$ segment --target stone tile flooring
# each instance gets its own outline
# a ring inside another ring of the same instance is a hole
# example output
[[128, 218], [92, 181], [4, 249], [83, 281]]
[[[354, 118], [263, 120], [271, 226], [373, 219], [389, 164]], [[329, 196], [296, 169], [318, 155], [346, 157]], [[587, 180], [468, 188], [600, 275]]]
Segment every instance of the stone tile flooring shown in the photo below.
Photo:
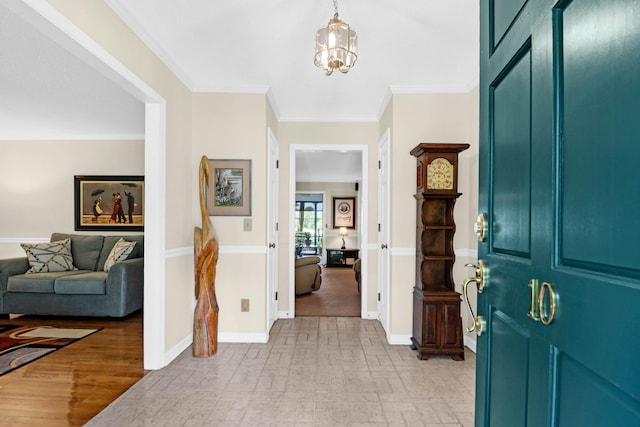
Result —
[[89, 426], [377, 426], [473, 426], [475, 385], [475, 354], [467, 349], [464, 362], [455, 362], [447, 356], [437, 356], [421, 362], [409, 346], [388, 345], [381, 325], [378, 321], [355, 318], [306, 317], [278, 320], [273, 327], [269, 344], [237, 344], [219, 343], [217, 355], [204, 359], [192, 358], [190, 347], [166, 368], [151, 372], [87, 424]]

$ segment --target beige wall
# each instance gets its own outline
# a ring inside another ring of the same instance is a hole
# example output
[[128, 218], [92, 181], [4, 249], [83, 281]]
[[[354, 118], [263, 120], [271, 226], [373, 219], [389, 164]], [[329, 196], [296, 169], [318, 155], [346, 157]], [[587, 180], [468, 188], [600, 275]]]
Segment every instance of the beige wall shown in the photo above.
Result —
[[[191, 191], [193, 168], [191, 150], [191, 93], [167, 67], [120, 19], [102, 0], [88, 0], [80, 2], [69, 0], [49, 0], [49, 3], [157, 92], [166, 100], [166, 210], [165, 249], [176, 249], [191, 245], [193, 238], [193, 218], [191, 213], [195, 206]], [[165, 349], [169, 351], [193, 331], [189, 324], [192, 317], [192, 302], [184, 295], [193, 294], [193, 268], [192, 255], [183, 255], [187, 260], [173, 259], [165, 263]], [[145, 212], [149, 216], [155, 213]]]
[[96, 141], [58, 141], [0, 141], [0, 157], [2, 165], [0, 169], [0, 199], [3, 205], [0, 223], [0, 257], [24, 256], [24, 252], [16, 240], [23, 238], [48, 240], [52, 232], [75, 233], [74, 212], [74, 175], [144, 175], [144, 142], [140, 140]]
[[[191, 189], [194, 199], [198, 201], [197, 168], [202, 155], [212, 159], [251, 159], [251, 207], [252, 231], [243, 231], [243, 220], [247, 217], [233, 216], [210, 216], [221, 248], [217, 267], [216, 292], [220, 308], [219, 317], [219, 329], [222, 334], [239, 333], [266, 334], [266, 295], [267, 291], [266, 266], [267, 200], [267, 120], [270, 115], [265, 94], [193, 94], [193, 131], [192, 182]], [[240, 312], [242, 298], [250, 298], [250, 312]], [[201, 224], [200, 211], [193, 211], [191, 224]]]
[[[265, 261], [266, 231], [266, 130], [270, 126], [280, 142], [279, 260], [279, 311], [286, 311], [293, 249], [289, 247], [289, 148], [291, 144], [364, 144], [369, 148], [368, 241], [362, 243], [363, 248], [377, 243], [377, 144], [384, 128], [391, 127], [392, 166], [391, 171], [391, 248], [415, 249], [415, 203], [413, 197], [416, 160], [408, 152], [420, 142], [467, 142], [477, 147], [477, 89], [467, 94], [394, 95], [379, 123], [278, 123], [265, 95], [192, 94], [101, 0], [49, 0], [51, 4], [148, 84], [166, 100], [167, 115], [166, 140], [166, 250], [189, 248], [192, 244], [193, 226], [199, 223], [197, 215], [197, 161], [202, 154], [215, 158], [252, 158], [252, 232], [242, 232], [242, 218], [213, 217], [223, 247], [239, 247], [241, 253], [221, 253], [218, 281], [221, 332], [264, 332], [266, 297]], [[191, 333], [193, 280], [192, 255], [180, 254], [166, 262], [165, 349], [170, 350]], [[411, 335], [411, 294], [415, 266], [413, 256], [393, 256], [391, 261], [390, 324], [392, 334]], [[456, 250], [475, 250], [475, 244], [469, 227], [476, 215], [472, 192], [477, 191], [477, 151], [471, 149], [461, 154], [461, 170], [469, 170], [460, 176], [460, 191], [464, 193], [456, 210]], [[368, 249], [369, 294], [375, 298], [376, 249]], [[456, 263], [455, 274], [457, 282], [468, 273], [463, 266], [466, 259], [461, 256]], [[251, 297], [251, 312], [240, 313], [240, 298]], [[375, 310], [375, 300], [369, 300], [368, 310]]]
[[[279, 244], [279, 283], [278, 291], [280, 296], [278, 307], [279, 312], [287, 312], [289, 299], [289, 273], [293, 267], [293, 257], [294, 249], [289, 244], [289, 235], [291, 228], [290, 220], [294, 207], [289, 205], [289, 188], [290, 148], [291, 144], [310, 145], [326, 145], [359, 144], [367, 146], [369, 159], [369, 185], [367, 214], [369, 218], [369, 241], [376, 238], [376, 234], [371, 234], [371, 221], [375, 221], [377, 207], [376, 196], [377, 144], [378, 140], [377, 131], [378, 123], [313, 123], [281, 122], [278, 127], [279, 131], [278, 137], [280, 144], [280, 165]], [[372, 293], [375, 288], [375, 277], [370, 277], [367, 285]], [[369, 242], [361, 241], [361, 249], [365, 250]], [[374, 303], [373, 309], [369, 304], [368, 311], [376, 308]], [[369, 256], [369, 263], [373, 262]]]
[[[296, 185], [296, 192], [324, 192], [325, 200], [324, 198], [323, 223], [323, 242], [324, 240], [323, 254], [326, 258], [326, 248], [340, 248], [342, 244], [342, 238], [338, 234], [338, 229], [333, 229], [333, 223], [332, 198], [341, 196], [356, 197], [356, 209], [359, 209], [360, 200], [358, 199], [354, 182], [345, 182], [341, 183], [335, 182], [318, 182], [314, 183], [304, 182], [298, 182]], [[347, 248], [360, 248], [360, 237], [359, 218], [356, 219], [356, 230], [348, 230], [349, 235], [345, 237], [345, 243]]]
[[[456, 203], [455, 218], [457, 229], [454, 241], [454, 248], [458, 254], [454, 270], [454, 279], [459, 287], [461, 282], [469, 273], [463, 264], [474, 261], [476, 247], [471, 225], [476, 215], [477, 196], [478, 92], [476, 88], [469, 93], [449, 94], [395, 94], [380, 119], [380, 136], [387, 128], [391, 127], [391, 246], [393, 255], [390, 262], [390, 334], [400, 337], [410, 336], [412, 332], [412, 310], [406, 308], [412, 307], [412, 289], [415, 283], [415, 217], [416, 203], [414, 197], [416, 159], [408, 153], [419, 143], [469, 143], [472, 147], [460, 154], [459, 191], [463, 193]], [[463, 321], [467, 324], [466, 311], [463, 311]]]

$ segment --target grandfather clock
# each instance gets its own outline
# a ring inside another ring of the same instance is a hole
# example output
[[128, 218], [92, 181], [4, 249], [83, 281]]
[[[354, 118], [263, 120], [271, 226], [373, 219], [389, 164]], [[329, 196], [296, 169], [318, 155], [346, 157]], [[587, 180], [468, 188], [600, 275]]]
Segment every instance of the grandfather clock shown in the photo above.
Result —
[[455, 231], [454, 214], [455, 201], [462, 194], [457, 192], [458, 153], [469, 148], [469, 144], [430, 144], [424, 143], [415, 147], [410, 153], [417, 158], [417, 190], [414, 196], [417, 202], [416, 257], [416, 278], [413, 294], [413, 332], [411, 349], [418, 350], [418, 359], [428, 359], [430, 354], [449, 354], [455, 360], [464, 360], [462, 325], [460, 314], [460, 295], [455, 289], [452, 270], [455, 259], [453, 247], [453, 239]]

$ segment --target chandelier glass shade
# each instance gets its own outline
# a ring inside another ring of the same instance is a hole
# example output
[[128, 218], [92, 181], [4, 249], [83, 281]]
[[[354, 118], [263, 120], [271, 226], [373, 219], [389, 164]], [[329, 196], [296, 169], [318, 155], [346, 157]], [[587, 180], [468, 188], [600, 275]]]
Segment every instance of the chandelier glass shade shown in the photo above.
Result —
[[327, 76], [338, 70], [343, 73], [347, 73], [355, 63], [357, 59], [357, 35], [355, 30], [351, 28], [348, 24], [340, 20], [337, 10], [333, 18], [329, 21], [326, 27], [321, 27], [316, 34], [316, 46], [314, 59], [314, 63], [317, 67], [322, 68]]

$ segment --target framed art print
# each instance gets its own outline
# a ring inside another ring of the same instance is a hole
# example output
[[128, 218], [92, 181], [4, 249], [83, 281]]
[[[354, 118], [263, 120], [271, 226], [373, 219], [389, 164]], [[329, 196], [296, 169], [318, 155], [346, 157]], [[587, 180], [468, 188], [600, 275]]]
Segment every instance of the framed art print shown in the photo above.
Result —
[[209, 159], [209, 178], [207, 196], [207, 211], [209, 215], [222, 216], [251, 216], [251, 160], [223, 160]]
[[144, 231], [144, 176], [85, 176], [75, 175], [74, 180], [74, 206], [75, 230], [128, 231]]
[[351, 229], [355, 229], [356, 225], [355, 219], [356, 211], [356, 197], [333, 197], [333, 229], [344, 227]]

